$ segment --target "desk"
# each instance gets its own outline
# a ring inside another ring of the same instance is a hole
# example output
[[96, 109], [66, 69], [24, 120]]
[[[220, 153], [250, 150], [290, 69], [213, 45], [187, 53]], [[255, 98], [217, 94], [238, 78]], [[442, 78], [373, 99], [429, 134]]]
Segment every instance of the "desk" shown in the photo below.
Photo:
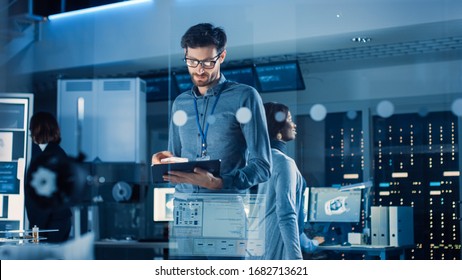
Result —
[[149, 248], [152, 249], [169, 249], [176, 248], [176, 244], [175, 243], [166, 241], [167, 242], [150, 242], [128, 241], [118, 240], [116, 241], [95, 241], [94, 243], [95, 247], [102, 247], [111, 248], [118, 247], [116, 248], [143, 249]]
[[45, 259], [50, 260], [89, 260], [94, 259], [94, 248], [93, 244], [94, 240], [94, 233], [87, 233], [76, 239], [71, 239], [62, 243], [36, 243], [28, 242], [14, 243], [10, 242], [0, 246], [0, 259], [5, 260], [5, 259], [18, 260], [41, 260]]
[[[122, 240], [102, 240], [94, 242], [96, 254], [97, 259], [132, 259], [130, 258], [139, 259], [144, 259], [147, 257], [151, 257], [157, 258], [161, 257], [164, 259], [168, 259], [168, 250], [171, 249], [176, 248], [176, 243], [172, 242], [139, 242], [135, 240], [126, 241]], [[144, 251], [143, 250], [151, 253], [144, 254], [140, 251]], [[136, 253], [132, 250], [138, 250], [140, 252]]]
[[393, 256], [399, 256], [399, 259], [403, 260], [405, 257], [405, 250], [414, 247], [412, 246], [401, 246], [397, 247], [393, 246], [373, 245], [352, 245], [348, 246], [334, 245], [328, 245], [322, 246], [318, 246], [318, 251], [332, 251], [344, 253], [362, 253], [368, 256], [378, 256], [382, 260], [386, 260]]

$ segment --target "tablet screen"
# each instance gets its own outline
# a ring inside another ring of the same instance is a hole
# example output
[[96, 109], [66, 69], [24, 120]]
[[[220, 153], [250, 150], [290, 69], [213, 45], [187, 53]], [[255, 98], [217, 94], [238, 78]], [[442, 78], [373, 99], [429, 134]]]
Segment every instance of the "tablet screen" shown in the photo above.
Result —
[[205, 161], [194, 161], [175, 163], [155, 164], [151, 166], [151, 170], [153, 183], [169, 183], [163, 180], [163, 175], [168, 173], [170, 170], [174, 171], [193, 172], [194, 168], [197, 167], [204, 169], [211, 173], [217, 177], [220, 175], [220, 166], [221, 160], [209, 160]]

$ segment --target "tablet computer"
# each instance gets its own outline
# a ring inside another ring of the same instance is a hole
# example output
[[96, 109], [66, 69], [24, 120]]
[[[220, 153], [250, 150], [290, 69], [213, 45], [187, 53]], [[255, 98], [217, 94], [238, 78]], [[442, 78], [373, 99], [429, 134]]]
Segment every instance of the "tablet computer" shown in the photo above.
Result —
[[194, 168], [197, 167], [204, 169], [211, 173], [215, 176], [218, 177], [220, 173], [221, 160], [208, 160], [204, 161], [191, 161], [185, 162], [171, 163], [155, 164], [151, 166], [152, 179], [153, 183], [169, 183], [163, 180], [163, 175], [168, 173], [170, 170], [174, 171], [193, 172]]

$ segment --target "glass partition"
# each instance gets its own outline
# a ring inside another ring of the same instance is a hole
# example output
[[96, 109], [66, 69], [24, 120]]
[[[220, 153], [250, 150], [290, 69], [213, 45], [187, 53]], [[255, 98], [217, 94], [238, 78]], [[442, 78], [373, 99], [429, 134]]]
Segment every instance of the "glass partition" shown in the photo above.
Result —
[[[226, 57], [220, 67], [227, 78], [255, 87], [263, 101], [283, 103], [289, 107], [297, 128], [296, 139], [287, 143], [287, 155], [294, 159], [309, 188], [327, 187], [336, 188], [370, 181], [373, 185], [362, 190], [362, 206], [359, 222], [347, 227], [347, 232], [360, 233], [370, 240], [371, 230], [370, 206], [414, 206], [415, 247], [406, 250], [405, 259], [461, 259], [461, 188], [459, 143], [462, 130], [460, 123], [462, 112], [462, 17], [462, 9], [458, 1], [429, 0], [423, 5], [417, 1], [353, 1], [348, 6], [340, 1], [326, 4], [303, 1], [108, 1], [134, 4], [56, 18], [31, 17], [34, 11], [28, 11], [26, 6], [19, 7], [32, 14], [27, 17], [16, 17], [19, 1], [0, 1], [0, 50], [0, 92], [31, 92], [34, 98], [34, 111], [78, 113], [74, 101], [61, 108], [68, 96], [59, 97], [58, 80], [89, 80], [144, 79], [143, 87], [132, 92], [147, 92], [145, 107], [128, 91], [124, 93], [131, 102], [106, 102], [122, 92], [116, 88], [94, 102], [89, 101], [96, 96], [88, 90], [86, 94], [86, 127], [78, 128], [94, 137], [99, 150], [107, 150], [109, 157], [91, 157], [91, 164], [105, 164], [104, 172], [98, 169], [90, 180], [97, 188], [91, 190], [93, 206], [100, 210], [88, 214], [97, 216], [85, 222], [106, 227], [98, 232], [96, 258], [170, 258], [164, 247], [153, 250], [147, 245], [128, 249], [119, 244], [128, 241], [161, 244], [171, 236], [169, 225], [175, 217], [169, 208], [155, 212], [160, 185], [149, 181], [149, 174], [140, 174], [139, 170], [149, 170], [152, 154], [168, 149], [169, 130], [173, 124], [172, 105], [181, 94], [189, 93], [193, 85], [180, 43], [185, 31], [200, 20], [213, 23], [227, 31]], [[22, 146], [30, 153], [27, 131], [28, 114], [21, 112], [23, 104], [8, 104], [8, 108], [0, 105], [0, 138], [5, 148], [0, 151], [0, 162], [17, 162], [18, 171], [24, 169], [17, 159], [24, 158]], [[215, 213], [224, 210], [212, 200], [210, 204], [200, 206], [203, 225], [211, 225], [200, 230], [193, 227], [183, 230], [189, 235], [211, 238], [221, 229], [234, 238], [238, 233], [227, 224], [221, 228], [212, 227], [219, 220]], [[7, 208], [18, 191], [17, 182], [6, 172], [7, 179], [0, 190], [3, 220], [14, 215]], [[128, 181], [133, 189], [133, 197], [118, 202], [112, 198], [112, 190], [119, 181]], [[63, 144], [77, 137], [78, 119], [63, 119]], [[127, 149], [135, 149], [136, 162], [123, 162], [124, 168], [117, 168], [111, 157]], [[311, 238], [315, 222], [307, 220], [305, 231]], [[187, 239], [183, 244], [190, 249], [200, 245]], [[132, 121], [125, 114], [134, 110], [139, 117]], [[15, 220], [23, 220], [23, 212], [14, 212]], [[195, 131], [188, 141], [199, 139], [200, 133]], [[201, 251], [196, 257], [209, 257], [208, 250]], [[76, 101], [82, 96], [81, 90], [74, 89]], [[167, 203], [169, 192], [165, 192], [160, 204]], [[136, 137], [136, 143], [117, 141]], [[240, 108], [234, 108], [236, 113], [227, 117], [235, 119]], [[68, 147], [73, 151], [78, 150], [77, 143]], [[225, 138], [214, 145], [225, 145]], [[186, 120], [196, 122], [194, 115]], [[92, 154], [100, 154], [92, 146]], [[132, 124], [140, 121], [144, 126]], [[257, 193], [254, 187], [249, 193]]]

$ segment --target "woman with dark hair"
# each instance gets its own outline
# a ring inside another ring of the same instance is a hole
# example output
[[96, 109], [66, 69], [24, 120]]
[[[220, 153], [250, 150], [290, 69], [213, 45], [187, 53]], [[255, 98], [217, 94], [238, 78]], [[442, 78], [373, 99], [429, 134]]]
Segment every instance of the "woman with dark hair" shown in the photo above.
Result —
[[[61, 140], [60, 128], [56, 120], [52, 114], [45, 112], [38, 112], [31, 117], [29, 127], [32, 139], [34, 143], [40, 146], [43, 152], [42, 147], [46, 147], [48, 143], [53, 143], [60, 144]], [[64, 150], [59, 149], [60, 153], [65, 154]]]
[[262, 259], [303, 259], [302, 252], [308, 252], [313, 251], [318, 244], [325, 240], [321, 237], [316, 237], [312, 240], [308, 239], [304, 232], [303, 194], [306, 184], [294, 160], [287, 155], [286, 148], [286, 142], [296, 139], [296, 124], [292, 121], [292, 117], [288, 107], [279, 103], [269, 102], [264, 104], [266, 115], [268, 130], [272, 151], [272, 161], [273, 163], [270, 180], [259, 185], [258, 193], [266, 196], [265, 222], [265, 252]]
[[40, 235], [47, 238], [45, 242], [61, 242], [66, 241], [69, 237], [71, 229], [71, 222], [72, 212], [65, 202], [64, 194], [66, 193], [66, 188], [60, 174], [61, 169], [66, 166], [69, 160], [65, 151], [60, 147], [61, 135], [59, 126], [54, 116], [47, 112], [38, 112], [31, 117], [29, 129], [32, 140], [40, 149], [37, 154], [32, 157], [31, 163], [28, 169], [25, 187], [25, 205], [30, 227], [36, 226], [40, 229], [46, 230], [57, 229], [58, 231], [42, 233]]

